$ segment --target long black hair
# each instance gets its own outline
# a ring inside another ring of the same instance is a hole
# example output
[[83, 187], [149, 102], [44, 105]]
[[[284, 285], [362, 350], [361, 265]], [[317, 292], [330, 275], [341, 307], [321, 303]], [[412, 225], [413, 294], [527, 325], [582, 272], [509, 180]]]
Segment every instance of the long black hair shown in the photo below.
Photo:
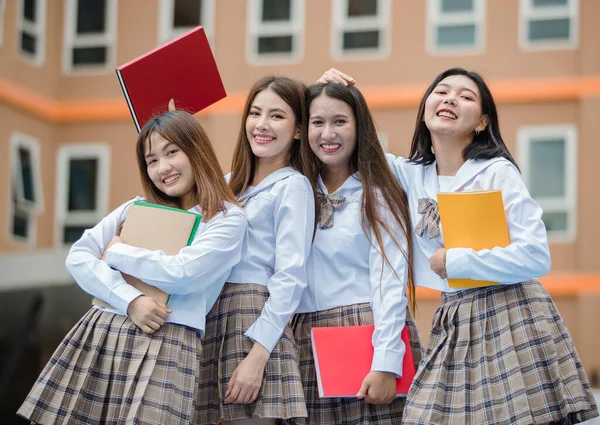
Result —
[[[361, 204], [361, 225], [366, 235], [371, 228], [382, 255], [382, 271], [385, 263], [393, 269], [383, 247], [383, 232], [390, 234], [395, 244], [399, 247], [407, 262], [408, 276], [406, 291], [410, 309], [413, 315], [416, 311], [415, 292], [412, 264], [412, 235], [407, 196], [390, 169], [383, 149], [379, 141], [375, 124], [365, 99], [360, 90], [353, 86], [343, 86], [339, 84], [314, 84], [307, 89], [306, 100], [307, 116], [310, 117], [310, 107], [313, 101], [322, 94], [345, 103], [352, 109], [356, 122], [356, 147], [350, 159], [350, 167], [353, 172], [359, 171], [363, 189]], [[308, 140], [309, 119], [303, 125], [303, 142], [301, 146], [311, 163], [307, 168], [306, 175], [313, 186], [317, 188], [317, 180], [322, 168], [322, 163], [310, 148]], [[393, 218], [389, 223], [381, 210], [382, 205], [387, 207]], [[402, 236], [407, 242], [407, 252], [400, 246]], [[317, 202], [317, 218], [320, 207]]]
[[432, 143], [431, 134], [424, 121], [424, 116], [426, 100], [441, 81], [450, 76], [457, 75], [465, 76], [473, 81], [478, 87], [481, 97], [481, 112], [488, 116], [488, 124], [484, 130], [474, 136], [472, 142], [463, 150], [463, 159], [488, 159], [500, 157], [506, 158], [518, 168], [516, 162], [504, 142], [501, 135], [497, 110], [495, 102], [490, 90], [481, 75], [476, 72], [466, 70], [462, 68], [452, 68], [442, 72], [436, 77], [423, 96], [420, 103], [409, 158], [411, 162], [423, 165], [431, 165], [435, 160], [435, 155], [432, 149]]

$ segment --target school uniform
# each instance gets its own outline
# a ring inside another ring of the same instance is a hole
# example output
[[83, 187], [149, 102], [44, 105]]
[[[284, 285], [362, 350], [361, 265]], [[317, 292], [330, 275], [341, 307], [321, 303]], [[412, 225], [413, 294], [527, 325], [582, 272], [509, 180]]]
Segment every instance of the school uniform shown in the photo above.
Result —
[[[206, 333], [203, 343], [199, 405], [202, 409], [200, 424], [218, 424], [221, 419], [228, 421], [257, 417], [282, 419], [292, 423], [303, 423], [307, 415], [298, 365], [296, 348], [289, 322], [297, 307], [306, 286], [306, 263], [309, 255], [314, 226], [314, 195], [308, 179], [292, 168], [286, 167], [271, 173], [255, 187], [251, 187], [238, 198], [248, 217], [248, 236], [243, 246], [242, 260], [234, 267], [218, 300], [208, 315]], [[270, 352], [260, 391], [256, 400], [248, 404], [224, 404], [228, 384], [235, 370], [257, 342]]]
[[[436, 163], [426, 166], [416, 165], [405, 160], [388, 155], [388, 161], [408, 194], [414, 235], [413, 239], [415, 284], [442, 291], [442, 303], [435, 315], [427, 349], [407, 398], [403, 424], [521, 424], [578, 423], [599, 415], [588, 381], [571, 337], [551, 298], [536, 278], [550, 271], [550, 256], [545, 226], [542, 220], [542, 210], [529, 194], [516, 167], [506, 159], [468, 160], [453, 177], [437, 176]], [[511, 241], [508, 247], [477, 251], [467, 248], [447, 249], [446, 266], [448, 277], [493, 281], [501, 284], [482, 288], [462, 289], [449, 287], [447, 279], [442, 279], [430, 269], [429, 259], [437, 249], [444, 247], [443, 230], [440, 225], [437, 204], [437, 192], [466, 192], [501, 189]]]
[[[321, 215], [313, 243], [309, 265], [308, 287], [302, 297], [293, 325], [300, 356], [300, 364], [308, 411], [308, 424], [386, 424], [399, 423], [404, 405], [404, 398], [398, 398], [389, 404], [382, 405], [370, 404], [356, 398], [319, 398], [311, 341], [311, 327], [347, 326], [376, 324], [373, 336], [374, 355], [371, 370], [389, 372], [401, 377], [404, 353], [411, 348], [417, 365], [420, 358], [420, 344], [417, 329], [407, 310], [406, 286], [408, 274], [406, 241], [399, 228], [393, 226], [394, 221], [382, 199], [378, 197], [379, 209], [394, 236], [382, 230], [383, 246], [391, 267], [385, 263], [377, 241], [370, 228], [365, 232], [362, 227], [362, 208], [361, 199], [363, 188], [359, 173], [350, 176], [334, 193], [329, 194], [323, 182], [319, 180]], [[409, 326], [411, 337], [411, 347], [406, 347], [399, 336], [404, 326]]]
[[[31, 421], [42, 424], [66, 423], [73, 424], [115, 423], [174, 424], [195, 422], [199, 379], [199, 359], [206, 315], [216, 300], [233, 266], [239, 261], [247, 226], [246, 216], [241, 208], [228, 203], [226, 212], [220, 212], [207, 222], [201, 222], [191, 245], [184, 248], [175, 256], [118, 243], [107, 250], [105, 261], [101, 260], [104, 251], [126, 217], [130, 201], [117, 208], [93, 228], [85, 231], [81, 239], [73, 244], [66, 261], [66, 267], [78, 284], [88, 293], [109, 303], [113, 308], [92, 307], [66, 336], [44, 369], [18, 412], [22, 416]], [[163, 326], [153, 334], [144, 334], [127, 316], [128, 304], [143, 294], [124, 280], [121, 273], [129, 274], [170, 294], [169, 306], [172, 310]], [[196, 207], [191, 212], [203, 213]]]

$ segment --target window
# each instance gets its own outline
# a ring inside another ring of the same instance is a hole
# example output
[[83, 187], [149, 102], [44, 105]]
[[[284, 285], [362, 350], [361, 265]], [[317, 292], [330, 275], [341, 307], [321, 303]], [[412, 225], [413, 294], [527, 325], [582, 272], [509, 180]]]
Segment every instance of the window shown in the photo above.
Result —
[[303, 49], [304, 9], [305, 7], [304, 0], [248, 0], [249, 11], [248, 16], [247, 58], [248, 62], [258, 65], [265, 63], [291, 63], [301, 60]]
[[429, 53], [479, 53], [484, 49], [485, 19], [485, 0], [428, 0], [427, 9], [428, 22], [427, 29], [427, 45]]
[[101, 143], [92, 144], [74, 145], [64, 146], [59, 150], [57, 168], [57, 191], [55, 241], [59, 245], [72, 243], [79, 239], [85, 230], [94, 226], [106, 215], [108, 203], [110, 147]]
[[522, 168], [522, 175], [531, 195], [540, 205], [544, 211], [543, 218], [551, 241], [557, 242], [574, 240], [576, 235], [576, 195], [577, 187], [576, 160], [576, 130], [572, 125], [560, 126], [526, 127], [519, 129], [518, 138], [519, 157]]
[[44, 60], [45, 40], [46, 2], [46, 0], [19, 0], [18, 5], [18, 15], [17, 19], [18, 27], [18, 33], [17, 40], [19, 52], [38, 66], [42, 64]]
[[65, 43], [64, 68], [65, 72], [71, 72], [76, 70], [99, 71], [113, 70], [115, 60], [114, 47], [116, 36], [116, 0], [67, 0], [66, 15]]
[[0, 0], [0, 47], [2, 44], [3, 40], [4, 16], [5, 4], [5, 0]]
[[214, 14], [215, 0], [160, 0], [159, 44], [165, 43], [174, 38], [181, 35], [197, 26], [202, 26], [208, 38], [211, 43], [214, 36]]
[[528, 50], [535, 50], [567, 48], [576, 48], [578, 44], [578, 20], [579, 0], [520, 0], [520, 43], [522, 48]]
[[389, 54], [390, 46], [390, 32], [391, 0], [334, 0], [333, 7], [333, 25], [332, 56], [337, 59], [354, 58], [362, 59], [367, 58], [382, 58]]
[[32, 243], [35, 239], [35, 217], [43, 211], [43, 204], [39, 145], [39, 141], [32, 137], [15, 131], [11, 139], [11, 150], [12, 154], [11, 197], [9, 234], [13, 239]]

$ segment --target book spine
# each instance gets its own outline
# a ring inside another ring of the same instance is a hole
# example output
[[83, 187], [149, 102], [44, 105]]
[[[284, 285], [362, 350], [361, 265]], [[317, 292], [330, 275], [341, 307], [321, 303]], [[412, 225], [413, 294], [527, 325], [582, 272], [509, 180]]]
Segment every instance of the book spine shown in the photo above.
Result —
[[116, 69], [116, 73], [121, 87], [129, 109], [138, 133], [141, 131], [141, 128], [129, 96], [127, 88], [122, 76], [120, 69]]

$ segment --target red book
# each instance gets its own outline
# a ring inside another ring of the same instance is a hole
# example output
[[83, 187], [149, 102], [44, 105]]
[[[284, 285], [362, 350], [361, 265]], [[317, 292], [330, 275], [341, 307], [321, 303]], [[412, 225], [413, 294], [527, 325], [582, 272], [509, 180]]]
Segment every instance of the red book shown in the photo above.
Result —
[[[337, 397], [355, 397], [359, 390], [365, 377], [371, 370], [374, 351], [372, 340], [375, 325], [365, 326], [314, 327], [311, 331], [312, 346], [319, 389], [320, 398]], [[396, 390], [397, 396], [405, 396], [408, 392], [415, 374], [413, 354], [411, 350], [409, 329], [405, 326], [400, 336], [405, 343], [406, 351], [403, 360], [403, 376], [397, 379], [397, 385]]]
[[145, 123], [153, 116], [167, 111], [169, 99], [174, 99], [176, 108], [194, 114], [225, 97], [226, 93], [204, 29], [200, 26], [117, 68], [116, 72], [138, 133]]

